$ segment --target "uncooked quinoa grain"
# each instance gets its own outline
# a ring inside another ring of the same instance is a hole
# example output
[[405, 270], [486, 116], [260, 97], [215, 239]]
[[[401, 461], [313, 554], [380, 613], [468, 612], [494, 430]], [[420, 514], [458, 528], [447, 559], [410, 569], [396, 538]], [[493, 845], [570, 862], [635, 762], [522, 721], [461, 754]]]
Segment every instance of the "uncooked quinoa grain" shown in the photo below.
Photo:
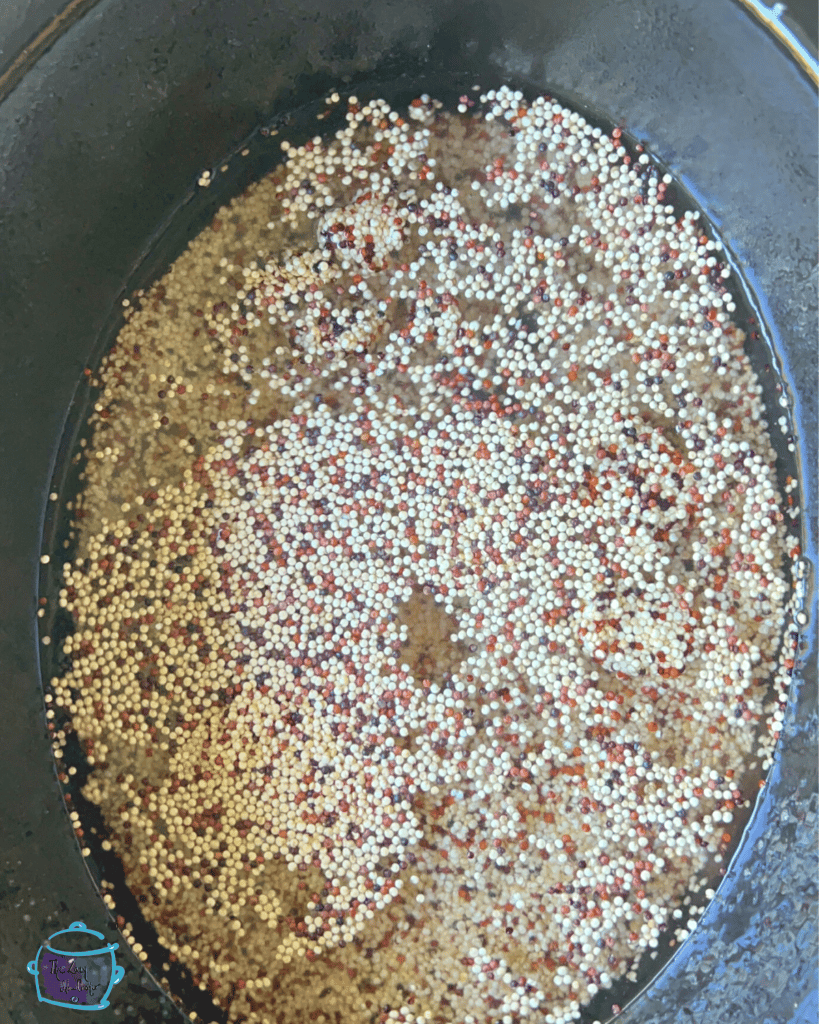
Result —
[[776, 675], [786, 602], [784, 525], [760, 394], [736, 325], [723, 252], [694, 214], [673, 211], [664, 178], [648, 160], [553, 101], [503, 89], [463, 97], [455, 114], [424, 95], [401, 116], [382, 101], [349, 100], [346, 127], [334, 137], [283, 148], [284, 163], [224, 208], [158, 283], [125, 305], [126, 323], [100, 371], [82, 492], [75, 508], [79, 553], [65, 568], [60, 600], [77, 625], [63, 647], [72, 664], [53, 689], [94, 765], [84, 795], [100, 805], [131, 887], [168, 951], [236, 1022], [568, 1023], [597, 991], [631, 971], [668, 928], [681, 940], [696, 921], [683, 898], [722, 857], [748, 765], [768, 757], [780, 726], [784, 674]]

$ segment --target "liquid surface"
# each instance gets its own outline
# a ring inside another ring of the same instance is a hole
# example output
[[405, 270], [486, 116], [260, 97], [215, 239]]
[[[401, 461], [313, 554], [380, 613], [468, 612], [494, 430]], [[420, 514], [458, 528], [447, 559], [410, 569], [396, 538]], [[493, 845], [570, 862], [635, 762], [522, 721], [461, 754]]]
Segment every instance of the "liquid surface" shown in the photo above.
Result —
[[78, 506], [79, 557], [66, 567], [61, 600], [77, 624], [64, 646], [73, 664], [54, 688], [95, 766], [84, 794], [101, 807], [129, 882], [164, 944], [234, 1021], [563, 1022], [656, 947], [663, 930], [687, 935], [686, 893], [720, 858], [742, 799], [739, 780], [751, 762], [767, 758], [778, 728], [772, 690], [786, 597], [783, 519], [758, 386], [743, 350], [720, 249], [690, 212], [679, 217], [664, 200], [668, 179], [561, 105], [501, 90], [447, 113], [425, 96], [401, 116], [381, 101], [349, 105], [346, 130], [285, 152], [286, 163], [224, 209], [159, 283], [140, 297], [101, 371], [83, 494]]

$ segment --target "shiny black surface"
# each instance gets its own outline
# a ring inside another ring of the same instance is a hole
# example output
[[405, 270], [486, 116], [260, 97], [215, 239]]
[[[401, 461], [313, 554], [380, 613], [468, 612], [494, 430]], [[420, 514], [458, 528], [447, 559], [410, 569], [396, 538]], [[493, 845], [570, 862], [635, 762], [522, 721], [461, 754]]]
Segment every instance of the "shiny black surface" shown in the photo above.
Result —
[[[481, 81], [511, 79], [549, 90], [624, 125], [680, 177], [716, 225], [753, 289], [792, 397], [803, 480], [803, 550], [816, 562], [816, 95], [813, 86], [746, 11], [727, 0], [528, 2], [278, 2], [202, 0], [101, 0], [65, 31], [0, 104], [0, 470], [0, 710], [3, 785], [0, 789], [0, 1001], [14, 1023], [64, 1022], [68, 1011], [38, 1004], [26, 966], [45, 937], [76, 919], [118, 939], [84, 864], [67, 821], [49, 752], [40, 684], [35, 615], [47, 494], [72, 395], [120, 293], [162, 223], [187, 195], [200, 169], [217, 165], [256, 127], [338, 85], [412, 79], [451, 70]], [[629, 1024], [805, 1024], [816, 1019], [816, 604], [808, 630], [814, 642], [796, 679], [777, 763], [743, 844], [701, 926], [663, 973], [619, 1018]], [[108, 1012], [117, 1020], [150, 1022], [177, 1014], [132, 957], [119, 956], [127, 971]]]

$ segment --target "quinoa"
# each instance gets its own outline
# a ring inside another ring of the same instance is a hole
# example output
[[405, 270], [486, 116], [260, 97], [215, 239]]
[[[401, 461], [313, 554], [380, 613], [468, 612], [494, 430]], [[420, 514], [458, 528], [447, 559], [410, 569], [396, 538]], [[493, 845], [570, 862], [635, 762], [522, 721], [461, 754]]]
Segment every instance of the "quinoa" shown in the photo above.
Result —
[[128, 880], [163, 943], [233, 1022], [569, 1022], [592, 996], [632, 970], [668, 928], [681, 940], [695, 924], [684, 899], [724, 853], [748, 764], [768, 757], [781, 723], [782, 674], [776, 675], [787, 596], [784, 522], [759, 387], [744, 351], [721, 249], [692, 212], [676, 213], [665, 195], [671, 178], [558, 102], [501, 89], [447, 111], [424, 95], [401, 116], [382, 101], [348, 101], [347, 124], [335, 137], [284, 148], [285, 162], [221, 211], [158, 283], [127, 305], [126, 323], [94, 381], [101, 388], [76, 516], [79, 552], [65, 567], [60, 600], [77, 627], [63, 644], [71, 666], [53, 686], [94, 766], [84, 794], [101, 807]]

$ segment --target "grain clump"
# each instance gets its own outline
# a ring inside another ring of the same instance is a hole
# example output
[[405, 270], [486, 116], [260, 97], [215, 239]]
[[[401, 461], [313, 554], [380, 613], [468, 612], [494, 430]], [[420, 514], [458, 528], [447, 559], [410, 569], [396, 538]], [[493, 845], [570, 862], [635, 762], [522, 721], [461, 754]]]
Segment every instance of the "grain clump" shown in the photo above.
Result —
[[80, 552], [65, 568], [61, 601], [77, 624], [64, 646], [72, 665], [54, 687], [94, 765], [85, 794], [102, 807], [131, 885], [166, 946], [233, 1022], [569, 1022], [595, 993], [631, 969], [669, 927], [682, 939], [695, 922], [680, 907], [691, 882], [718, 861], [742, 795], [738, 782], [748, 763], [769, 753], [782, 721], [772, 689], [786, 600], [784, 526], [758, 384], [744, 353], [720, 248], [692, 213], [676, 214], [665, 198], [670, 179], [561, 104], [503, 89], [462, 99], [455, 114], [424, 95], [401, 116], [382, 101], [349, 100], [346, 125], [335, 137], [288, 147], [283, 165], [228, 205], [155, 286], [129, 306], [126, 324], [97, 376], [101, 389], [77, 519]]

